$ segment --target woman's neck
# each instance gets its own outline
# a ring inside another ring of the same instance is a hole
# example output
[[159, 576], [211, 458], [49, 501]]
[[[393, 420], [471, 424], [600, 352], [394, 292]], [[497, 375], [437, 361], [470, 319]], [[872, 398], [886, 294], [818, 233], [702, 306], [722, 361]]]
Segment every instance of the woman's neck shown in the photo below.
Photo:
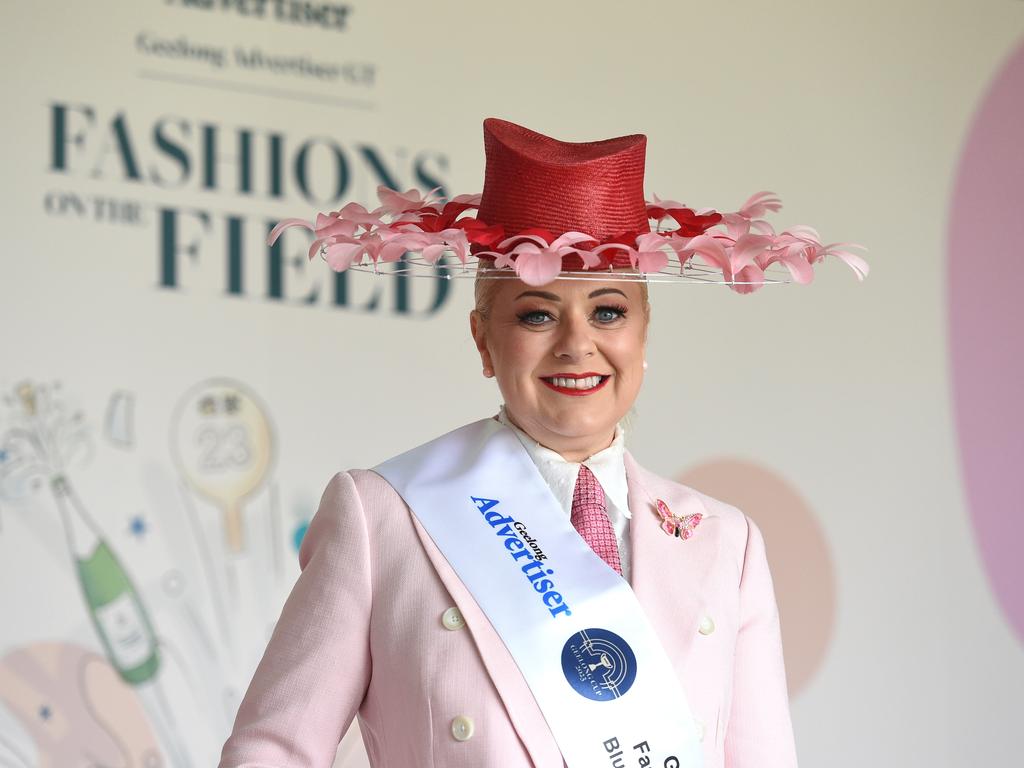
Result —
[[518, 419], [505, 406], [504, 410], [506, 419], [540, 445], [559, 454], [564, 460], [575, 463], [581, 463], [595, 454], [609, 447], [614, 441], [616, 434], [614, 427], [610, 436], [593, 435], [583, 436], [566, 436], [550, 433], [528, 426]]

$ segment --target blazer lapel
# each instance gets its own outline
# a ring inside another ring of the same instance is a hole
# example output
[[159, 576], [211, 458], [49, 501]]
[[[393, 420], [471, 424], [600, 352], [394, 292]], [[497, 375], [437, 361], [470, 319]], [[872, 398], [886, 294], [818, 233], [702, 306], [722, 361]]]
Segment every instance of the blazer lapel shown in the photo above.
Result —
[[412, 512], [410, 517], [427, 555], [443, 583], [465, 619], [467, 628], [471, 633], [487, 671], [507, 711], [514, 728], [535, 765], [563, 765], [561, 754], [539, 707], [524, 677], [500, 637], [467, 588]]
[[[630, 521], [631, 579], [632, 588], [679, 674], [694, 640], [704, 608], [703, 603], [707, 579], [720, 552], [721, 527], [694, 491], [666, 481], [642, 468], [627, 451], [625, 455]], [[667, 534], [660, 526], [661, 520], [657, 513], [656, 502], [660, 497], [675, 515], [683, 515], [700, 512], [703, 516], [692, 537], [686, 540]]]

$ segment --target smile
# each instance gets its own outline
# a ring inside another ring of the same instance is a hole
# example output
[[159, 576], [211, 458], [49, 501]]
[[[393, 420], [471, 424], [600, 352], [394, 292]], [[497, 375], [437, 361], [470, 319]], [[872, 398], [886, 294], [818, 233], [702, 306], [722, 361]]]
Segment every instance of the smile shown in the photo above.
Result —
[[574, 396], [579, 396], [592, 394], [603, 388], [611, 376], [590, 372], [579, 374], [572, 374], [562, 373], [547, 377], [541, 377], [541, 381], [549, 388], [559, 393]]

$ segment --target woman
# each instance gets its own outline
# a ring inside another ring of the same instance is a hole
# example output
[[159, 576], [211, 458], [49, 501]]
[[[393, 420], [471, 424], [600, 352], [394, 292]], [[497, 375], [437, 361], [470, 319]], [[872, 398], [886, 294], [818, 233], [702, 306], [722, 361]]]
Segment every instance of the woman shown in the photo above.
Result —
[[[495, 377], [505, 404], [496, 416], [476, 421], [369, 470], [340, 471], [330, 480], [300, 550], [300, 575], [242, 704], [221, 758], [221, 767], [330, 766], [340, 739], [356, 714], [372, 766], [673, 766], [788, 767], [796, 765], [775, 596], [760, 531], [743, 511], [643, 469], [624, 448], [621, 423], [641, 387], [650, 312], [646, 281], [675, 263], [686, 273], [695, 257], [738, 291], [748, 291], [767, 281], [764, 270], [778, 260], [800, 281], [826, 252], [857, 259], [804, 238], [801, 250], [783, 235], [764, 235], [760, 251], [739, 239], [774, 198], [758, 197], [738, 214], [697, 213], [669, 201], [643, 201], [643, 135], [579, 144], [561, 142], [501, 120], [484, 122], [487, 170], [483, 195], [432, 206], [415, 194], [381, 190], [382, 208], [369, 212], [353, 203], [310, 224], [289, 219], [272, 236], [297, 223], [317, 231], [315, 247], [335, 269], [357, 268], [364, 257], [434, 264], [442, 251], [477, 258], [476, 304], [469, 321], [485, 377]], [[679, 221], [675, 234], [650, 233], [649, 217]], [[720, 221], [731, 231], [707, 234]], [[458, 217], [479, 206], [478, 218]]]

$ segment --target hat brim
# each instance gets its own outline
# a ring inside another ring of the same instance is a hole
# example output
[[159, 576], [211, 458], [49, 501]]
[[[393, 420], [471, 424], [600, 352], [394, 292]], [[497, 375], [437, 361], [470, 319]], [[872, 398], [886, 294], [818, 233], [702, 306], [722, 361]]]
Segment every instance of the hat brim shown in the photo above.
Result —
[[779, 198], [767, 190], [751, 196], [738, 211], [726, 214], [709, 209], [698, 211], [676, 202], [657, 198], [646, 203], [651, 229], [598, 239], [584, 232], [552, 233], [535, 227], [510, 233], [466, 213], [478, 208], [480, 195], [461, 195], [444, 202], [411, 188], [405, 194], [382, 185], [377, 191], [382, 205], [371, 211], [353, 202], [336, 212], [320, 213], [312, 223], [299, 219], [285, 219], [272, 229], [267, 242], [272, 245], [286, 228], [304, 227], [316, 235], [307, 255], [319, 255], [336, 271], [354, 270], [384, 274], [451, 279], [457, 277], [516, 278], [536, 287], [558, 279], [573, 279], [727, 285], [737, 293], [750, 293], [767, 284], [811, 283], [816, 265], [829, 255], [846, 263], [861, 281], [868, 273], [868, 264], [856, 251], [864, 247], [854, 243], [823, 244], [814, 228], [799, 225], [778, 233], [762, 215], [782, 208]]

